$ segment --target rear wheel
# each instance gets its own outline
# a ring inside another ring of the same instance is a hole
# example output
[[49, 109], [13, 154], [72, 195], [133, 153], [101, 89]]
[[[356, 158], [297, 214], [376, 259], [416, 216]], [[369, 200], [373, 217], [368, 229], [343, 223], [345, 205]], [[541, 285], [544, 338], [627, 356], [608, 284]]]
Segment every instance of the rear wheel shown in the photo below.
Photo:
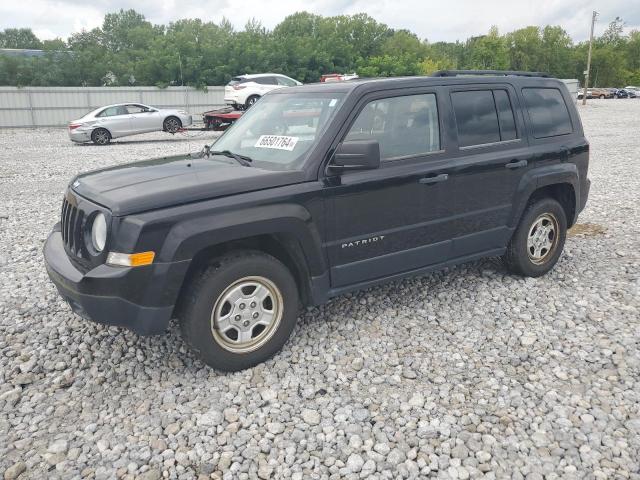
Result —
[[605, 95], [600, 95], [599, 98], [601, 99], [605, 99]]
[[189, 287], [181, 320], [182, 333], [186, 341], [204, 362], [214, 368], [225, 371], [236, 371], [251, 367], [268, 359], [281, 349], [289, 337], [295, 325], [299, 307], [297, 286], [291, 273], [283, 264], [270, 255], [253, 251], [240, 251], [222, 257], [206, 270]]
[[257, 95], [252, 95], [246, 100], [245, 104], [245, 108], [247, 109], [254, 105], [259, 99], [261, 97]]
[[556, 200], [551, 198], [543, 198], [531, 203], [525, 211], [503, 258], [508, 269], [514, 273], [531, 277], [537, 277], [543, 275], [552, 269], [557, 262], [562, 252], [566, 238], [567, 222], [564, 210]]
[[180, 120], [176, 117], [169, 117], [165, 119], [163, 124], [163, 128], [166, 132], [174, 134], [182, 127], [182, 124]]
[[98, 128], [93, 131], [91, 135], [91, 139], [94, 144], [99, 145], [106, 145], [110, 143], [111, 137], [110, 132], [103, 128]]

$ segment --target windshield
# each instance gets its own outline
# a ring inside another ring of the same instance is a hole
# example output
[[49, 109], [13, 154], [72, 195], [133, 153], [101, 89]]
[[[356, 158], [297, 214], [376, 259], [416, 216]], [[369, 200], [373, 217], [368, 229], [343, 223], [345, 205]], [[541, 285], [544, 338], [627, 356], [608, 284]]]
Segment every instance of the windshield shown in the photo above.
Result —
[[253, 160], [253, 165], [268, 169], [285, 170], [298, 168], [305, 160], [307, 154], [323, 132], [326, 126], [337, 110], [343, 98], [343, 93], [299, 93], [266, 95], [251, 108], [211, 146], [212, 151], [228, 151], [249, 157]]

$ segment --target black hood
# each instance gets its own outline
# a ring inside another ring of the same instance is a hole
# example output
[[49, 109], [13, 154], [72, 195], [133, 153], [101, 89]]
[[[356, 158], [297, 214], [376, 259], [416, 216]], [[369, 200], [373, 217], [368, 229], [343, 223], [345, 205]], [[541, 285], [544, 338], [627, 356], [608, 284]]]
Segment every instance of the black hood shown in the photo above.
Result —
[[79, 175], [72, 183], [73, 190], [83, 197], [109, 208], [113, 215], [124, 215], [197, 201], [302, 182], [304, 177], [302, 171], [274, 171], [261, 169], [253, 166], [247, 167], [217, 156], [210, 157], [186, 155], [181, 155], [137, 162], [94, 171]]

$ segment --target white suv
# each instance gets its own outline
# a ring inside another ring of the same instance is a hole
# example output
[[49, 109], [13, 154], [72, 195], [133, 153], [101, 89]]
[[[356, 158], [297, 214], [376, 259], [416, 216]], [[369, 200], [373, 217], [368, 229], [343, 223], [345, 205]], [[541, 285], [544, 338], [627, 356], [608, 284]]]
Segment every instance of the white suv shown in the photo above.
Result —
[[224, 100], [225, 104], [234, 106], [236, 108], [248, 108], [256, 102], [261, 96], [270, 91], [278, 88], [302, 85], [302, 83], [298, 81], [281, 74], [265, 73], [267, 74], [256, 74], [244, 75], [233, 77], [229, 83], [225, 86], [225, 91]]

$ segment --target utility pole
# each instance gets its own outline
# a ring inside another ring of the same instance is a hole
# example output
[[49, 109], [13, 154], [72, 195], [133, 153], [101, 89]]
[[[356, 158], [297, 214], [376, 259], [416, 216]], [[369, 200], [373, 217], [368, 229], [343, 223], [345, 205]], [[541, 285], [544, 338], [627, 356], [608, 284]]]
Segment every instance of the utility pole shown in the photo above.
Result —
[[582, 104], [586, 106], [588, 83], [589, 85], [590, 70], [591, 64], [592, 48], [594, 32], [594, 27], [598, 13], [597, 11], [593, 11], [592, 16], [592, 20], [590, 34], [589, 46], [588, 53], [587, 68], [585, 74], [585, 82], [583, 92], [583, 100]]

